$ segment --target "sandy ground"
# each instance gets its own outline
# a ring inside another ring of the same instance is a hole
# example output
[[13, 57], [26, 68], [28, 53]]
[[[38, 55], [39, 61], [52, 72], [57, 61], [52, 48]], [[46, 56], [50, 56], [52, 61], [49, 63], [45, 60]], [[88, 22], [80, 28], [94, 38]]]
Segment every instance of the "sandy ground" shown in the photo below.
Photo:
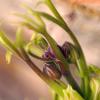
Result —
[[[21, 61], [15, 57], [12, 58], [14, 58], [11, 63], [10, 65], [7, 65], [4, 59], [4, 54], [5, 52], [3, 48], [1, 46], [0, 53], [0, 100], [40, 100], [40, 98], [46, 98], [43, 100], [51, 100], [50, 95], [48, 88], [48, 87], [32, 70], [22, 61]], [[67, 4], [66, 0], [62, 0], [64, 1], [62, 3], [61, 0], [57, 0], [53, 1], [57, 7], [57, 8], [62, 15], [65, 19], [69, 26], [75, 34], [80, 42], [80, 43], [82, 46], [88, 64], [94, 64], [98, 66], [100, 66], [99, 56], [100, 54], [100, 50], [99, 52], [100, 46], [100, 16], [94, 17], [92, 17], [82, 12], [79, 12], [76, 8], [75, 12], [76, 14], [74, 19], [72, 20], [68, 19], [68, 15], [72, 12], [72, 8], [69, 7], [71, 6]], [[11, 26], [10, 21], [16, 20], [11, 16], [11, 12], [16, 11], [22, 11], [19, 5], [19, 4], [24, 2], [28, 3], [32, 6], [35, 5], [35, 4], [37, 0], [0, 0], [0, 15], [1, 23], [4, 19], [5, 20], [5, 24], [3, 26], [4, 30], [5, 29], [9, 36], [14, 37], [14, 28]], [[59, 44], [63, 44], [64, 41], [69, 40], [70, 40], [69, 36], [65, 34], [65, 33], [63, 30], [51, 23], [48, 23], [49, 28], [48, 30], [52, 32], [50, 32], [52, 36], [58, 43]], [[96, 8], [95, 6], [94, 9], [95, 8], [98, 10], [100, 7]], [[40, 64], [40, 62], [36, 62], [39, 64]], [[27, 36], [29, 35], [27, 34], [26, 34]], [[9, 22], [8, 24], [6, 23]]]

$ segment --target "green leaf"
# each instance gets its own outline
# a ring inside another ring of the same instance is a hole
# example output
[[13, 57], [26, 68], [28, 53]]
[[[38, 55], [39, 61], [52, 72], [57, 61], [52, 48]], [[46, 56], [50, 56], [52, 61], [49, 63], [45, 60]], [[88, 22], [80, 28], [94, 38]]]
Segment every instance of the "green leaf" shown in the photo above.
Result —
[[29, 42], [28, 43], [25, 48], [26, 48], [26, 51], [30, 54], [34, 56], [42, 57], [42, 55], [43, 55], [45, 50], [47, 49], [48, 45], [47, 41], [46, 41], [42, 35], [38, 33], [33, 33], [31, 38]]
[[100, 99], [97, 98], [100, 98], [100, 77], [98, 78], [92, 78], [90, 82], [91, 91], [91, 95], [90, 100], [100, 100]]
[[39, 31], [30, 23], [26, 21], [23, 21], [19, 23], [21, 24], [21, 25], [26, 27], [31, 30], [37, 32], [41, 32]]
[[6, 52], [6, 59], [8, 65], [11, 61], [12, 53], [12, 52], [8, 50]]
[[36, 34], [34, 38], [33, 40], [32, 38], [32, 40], [34, 44], [42, 49], [45, 49], [43, 50], [47, 49], [48, 45], [47, 41], [45, 40], [41, 34]]
[[15, 45], [18, 49], [19, 48], [22, 46], [24, 47], [25, 43], [26, 44], [24, 40], [24, 38], [22, 34], [22, 32], [23, 32], [21, 27], [17, 29], [16, 34], [16, 38]]
[[[45, 27], [45, 25], [42, 19], [38, 13], [33, 11], [30, 7], [27, 7], [29, 13], [25, 14], [17, 14], [19, 13], [15, 14], [15, 15], [22, 18], [23, 20], [22, 22], [21, 20], [21, 25], [24, 26], [25, 26], [34, 31], [38, 33], [40, 33], [44, 34], [46, 30]], [[31, 14], [33, 16], [28, 16], [28, 14]]]
[[69, 84], [67, 88], [68, 89], [63, 90], [64, 94], [64, 99], [62, 100], [86, 100], [84, 99], [83, 99], [82, 95], [81, 97], [80, 95], [77, 91], [73, 90], [71, 86]]
[[89, 65], [89, 72], [92, 74], [100, 74], [100, 68], [94, 65]]
[[49, 8], [55, 16], [55, 17], [61, 21], [63, 21], [62, 17], [60, 15], [57, 10], [53, 4], [51, 0], [43, 0], [43, 1]]
[[19, 52], [15, 46], [7, 37], [2, 30], [1, 32], [0, 30], [0, 42], [4, 47], [12, 52], [14, 52], [18, 54], [19, 55], [20, 55]]
[[8, 49], [11, 49], [10, 44], [11, 44], [7, 38], [6, 36], [5, 38], [4, 32], [0, 31], [0, 43]]
[[49, 83], [52, 90], [54, 90], [57, 94], [63, 98], [64, 96], [63, 90], [64, 88], [60, 85], [57, 83], [53, 81], [49, 81], [51, 82]]
[[35, 55], [41, 57], [43, 55], [44, 51], [45, 50], [43, 50], [37, 46], [35, 45], [33, 44], [35, 43], [30, 42], [25, 46], [25, 50], [28, 52], [30, 52]]
[[55, 22], [53, 23], [57, 24], [62, 27], [62, 22], [57, 19], [49, 14], [45, 13], [46, 12], [34, 11], [36, 12], [41, 16], [45, 18], [50, 21]]
[[69, 85], [68, 86], [68, 87], [62, 90], [64, 95], [62, 97], [59, 93], [58, 95], [56, 91], [52, 91], [53, 99], [54, 100], [85, 100], [82, 96]]
[[42, 27], [45, 27], [45, 23], [44, 22], [37, 12], [36, 12], [30, 7], [26, 5], [23, 5], [24, 8], [26, 8], [27, 12], [33, 16], [35, 21]]
[[62, 97], [54, 91], [52, 91], [53, 100], [63, 100], [63, 97]]
[[22, 14], [19, 13], [15, 14], [15, 15], [23, 19], [22, 23], [23, 22], [26, 22], [30, 24], [35, 28], [37, 28], [37, 26], [40, 27], [38, 24], [38, 23], [35, 22], [31, 17], [26, 14]]

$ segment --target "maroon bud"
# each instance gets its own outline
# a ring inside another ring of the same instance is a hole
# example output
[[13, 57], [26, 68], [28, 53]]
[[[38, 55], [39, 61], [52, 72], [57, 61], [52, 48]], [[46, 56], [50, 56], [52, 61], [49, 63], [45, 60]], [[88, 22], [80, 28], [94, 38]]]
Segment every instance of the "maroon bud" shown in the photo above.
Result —
[[65, 58], [68, 58], [69, 55], [72, 47], [72, 44], [68, 42], [65, 42], [62, 46], [62, 51], [64, 55]]
[[44, 73], [48, 76], [54, 80], [62, 78], [61, 77], [61, 73], [57, 67], [56, 69], [56, 65], [53, 63], [45, 63], [43, 70]]
[[73, 54], [74, 46], [75, 45], [70, 44], [72, 43], [66, 42], [62, 45], [61, 50], [64, 56], [69, 63], [75, 63], [76, 62], [75, 57]]

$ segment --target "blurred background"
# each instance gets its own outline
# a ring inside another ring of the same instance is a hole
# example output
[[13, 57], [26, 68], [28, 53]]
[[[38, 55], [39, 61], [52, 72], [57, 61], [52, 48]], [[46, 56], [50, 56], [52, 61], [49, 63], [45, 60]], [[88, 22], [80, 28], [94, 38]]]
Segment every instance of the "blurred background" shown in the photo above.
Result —
[[[99, 66], [100, 66], [100, 58], [99, 60], [100, 52], [100, 10], [100, 4], [99, 0], [86, 0], [83, 2], [84, 0], [78, 0], [80, 1], [74, 0], [52, 0], [57, 8], [68, 24], [77, 37], [82, 47], [88, 64], [93, 64]], [[10, 64], [8, 65], [6, 64], [5, 57], [5, 49], [0, 46], [0, 100], [43, 100], [52, 100], [50, 91], [48, 87], [23, 61], [18, 58], [17, 59], [14, 55]], [[39, 0], [0, 0], [0, 27], [6, 32], [9, 37], [13, 39], [15, 38], [15, 34], [16, 26], [15, 27], [12, 23], [17, 19], [13, 16], [12, 17], [12, 12], [18, 12], [16, 11], [23, 12], [23, 8], [20, 7], [21, 4], [24, 3], [28, 4], [33, 7], [36, 3]], [[48, 30], [52, 37], [56, 40], [58, 44], [62, 45], [66, 40], [70, 41], [69, 35], [68, 37], [63, 30], [51, 23], [47, 22]], [[25, 36], [28, 37], [30, 36], [30, 32], [26, 30], [25, 32]], [[44, 7], [42, 6], [38, 9], [44, 10]], [[38, 61], [35, 62], [40, 65], [42, 64]], [[48, 9], [45, 9], [45, 11], [47, 10], [48, 12]], [[73, 4], [71, 3], [76, 2]]]

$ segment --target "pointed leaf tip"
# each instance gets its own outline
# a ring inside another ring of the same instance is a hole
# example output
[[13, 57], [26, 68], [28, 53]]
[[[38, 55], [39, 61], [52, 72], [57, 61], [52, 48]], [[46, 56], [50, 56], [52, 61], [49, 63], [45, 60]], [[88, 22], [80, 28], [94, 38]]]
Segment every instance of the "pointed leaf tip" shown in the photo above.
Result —
[[9, 64], [11, 61], [12, 56], [12, 52], [8, 50], [7, 49], [6, 56], [5, 54], [7, 64]]

